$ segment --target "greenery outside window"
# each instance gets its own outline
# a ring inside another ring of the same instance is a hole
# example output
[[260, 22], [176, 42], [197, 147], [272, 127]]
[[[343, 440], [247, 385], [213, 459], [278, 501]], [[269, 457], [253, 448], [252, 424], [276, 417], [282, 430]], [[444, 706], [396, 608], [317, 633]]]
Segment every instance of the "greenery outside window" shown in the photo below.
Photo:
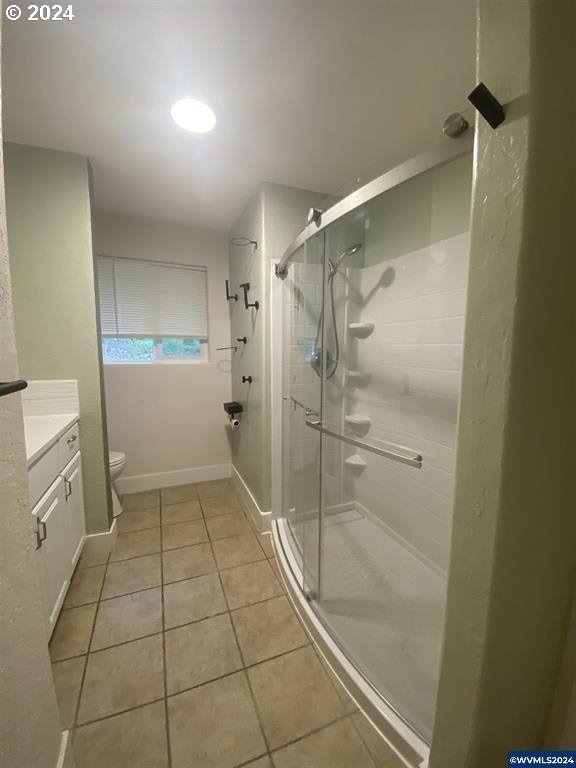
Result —
[[202, 362], [207, 360], [207, 344], [199, 339], [177, 338], [114, 338], [108, 337], [103, 339], [103, 357], [105, 363], [112, 363], [188, 361]]

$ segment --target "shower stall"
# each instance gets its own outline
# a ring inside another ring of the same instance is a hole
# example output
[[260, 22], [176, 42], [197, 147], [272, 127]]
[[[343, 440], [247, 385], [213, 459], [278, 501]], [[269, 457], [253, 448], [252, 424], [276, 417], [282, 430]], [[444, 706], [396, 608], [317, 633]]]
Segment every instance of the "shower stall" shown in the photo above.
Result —
[[281, 491], [272, 528], [281, 565], [299, 611], [337, 675], [410, 765], [421, 765], [425, 761], [433, 727], [442, 639], [451, 525], [456, 432], [468, 262], [468, 236], [472, 162], [470, 140], [463, 136], [396, 168], [313, 217], [275, 267], [281, 282], [280, 332], [282, 360], [273, 397], [282, 402], [282, 412], [277, 443], [281, 446]]

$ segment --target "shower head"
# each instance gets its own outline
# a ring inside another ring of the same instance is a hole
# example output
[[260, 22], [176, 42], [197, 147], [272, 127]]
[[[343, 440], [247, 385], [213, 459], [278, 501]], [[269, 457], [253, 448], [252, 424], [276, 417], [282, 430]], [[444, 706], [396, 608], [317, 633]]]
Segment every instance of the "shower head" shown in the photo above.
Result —
[[343, 260], [357, 253], [362, 247], [362, 243], [357, 243], [342, 251], [337, 257], [335, 261], [329, 260], [330, 274], [334, 274], [337, 270]]

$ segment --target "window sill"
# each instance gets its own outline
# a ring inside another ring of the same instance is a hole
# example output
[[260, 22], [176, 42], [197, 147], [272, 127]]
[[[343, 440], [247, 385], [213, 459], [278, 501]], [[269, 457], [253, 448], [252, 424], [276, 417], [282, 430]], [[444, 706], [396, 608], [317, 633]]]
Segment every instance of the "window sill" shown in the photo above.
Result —
[[147, 362], [141, 361], [103, 361], [104, 367], [113, 366], [125, 367], [130, 366], [155, 367], [188, 366], [195, 366], [210, 365], [212, 361], [206, 360], [164, 360], [162, 361], [151, 361]]

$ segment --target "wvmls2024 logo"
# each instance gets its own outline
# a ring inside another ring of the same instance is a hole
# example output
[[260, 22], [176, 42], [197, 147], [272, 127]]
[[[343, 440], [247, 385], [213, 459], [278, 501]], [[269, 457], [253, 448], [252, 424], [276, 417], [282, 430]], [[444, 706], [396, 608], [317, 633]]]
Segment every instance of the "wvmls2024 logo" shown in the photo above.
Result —
[[576, 750], [564, 751], [553, 750], [549, 751], [536, 751], [516, 750], [508, 752], [508, 768], [515, 768], [519, 766], [563, 765], [576, 766]]

